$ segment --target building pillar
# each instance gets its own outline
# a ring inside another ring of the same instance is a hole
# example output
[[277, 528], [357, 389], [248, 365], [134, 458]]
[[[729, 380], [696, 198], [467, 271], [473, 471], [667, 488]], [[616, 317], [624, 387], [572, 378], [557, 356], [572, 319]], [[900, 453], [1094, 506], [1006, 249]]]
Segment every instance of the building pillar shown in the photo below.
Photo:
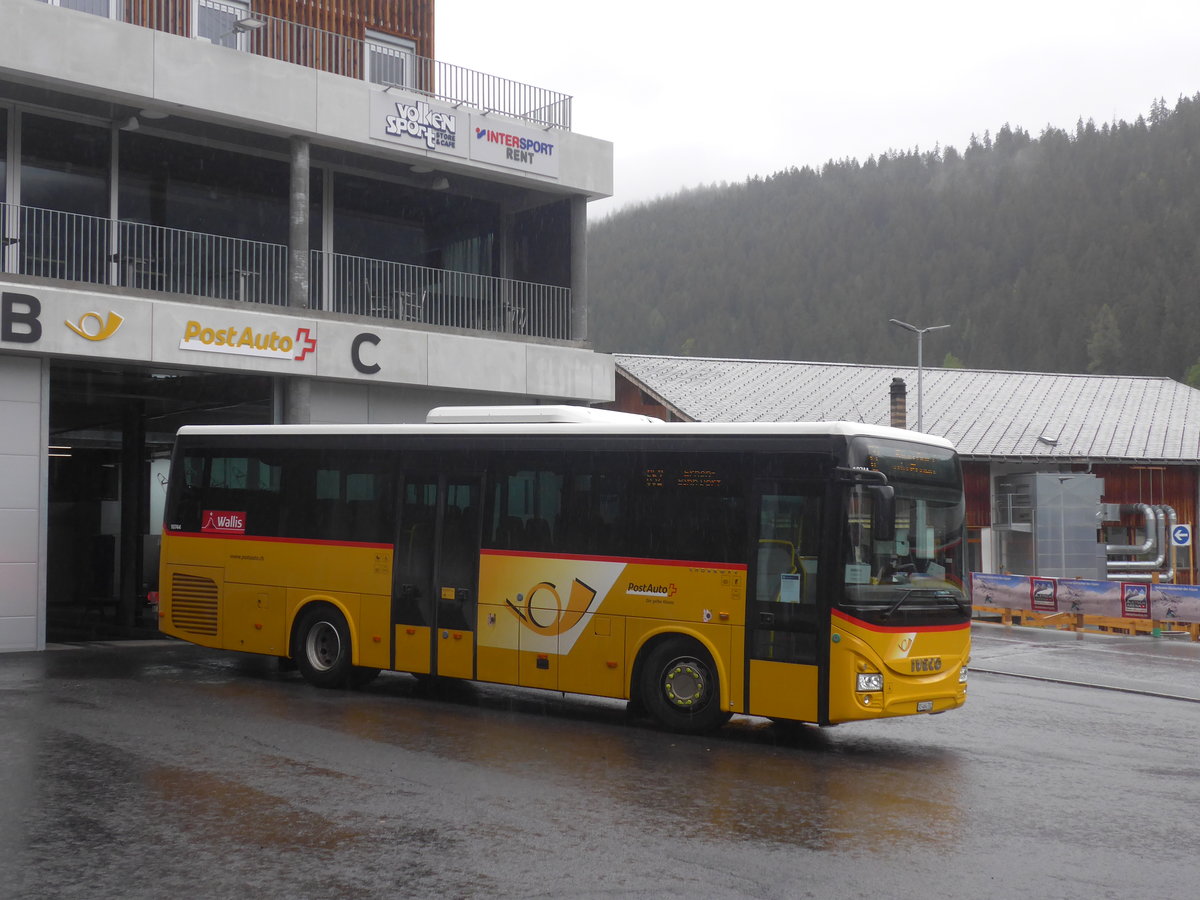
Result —
[[130, 401], [125, 406], [123, 413], [119, 487], [120, 505], [120, 521], [119, 542], [116, 549], [119, 567], [117, 621], [120, 626], [131, 629], [137, 622], [143, 577], [143, 542], [148, 474], [145, 458], [145, 428], [143, 403]]
[[[310, 192], [310, 145], [306, 139], [294, 135], [290, 141], [291, 163], [289, 201], [289, 256], [287, 304], [290, 309], [308, 309], [310, 305], [310, 276], [309, 219], [311, 207]], [[279, 380], [283, 393], [282, 412], [284, 424], [308, 424], [311, 420], [309, 379], [305, 377], [288, 377]]]
[[587, 200], [581, 196], [573, 196], [571, 200], [570, 219], [570, 257], [571, 319], [570, 338], [579, 341], [588, 340], [586, 239], [587, 225]]

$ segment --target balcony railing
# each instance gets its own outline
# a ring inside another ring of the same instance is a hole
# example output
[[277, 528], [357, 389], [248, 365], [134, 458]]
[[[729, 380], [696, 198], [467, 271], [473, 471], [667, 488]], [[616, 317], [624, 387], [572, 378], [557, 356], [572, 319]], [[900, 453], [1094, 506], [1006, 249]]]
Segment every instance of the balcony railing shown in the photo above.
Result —
[[498, 333], [519, 333], [557, 339], [570, 338], [570, 292], [569, 288], [418, 266], [335, 253], [311, 251], [310, 305], [321, 309], [320, 297], [330, 297], [332, 304], [323, 308], [352, 314]]
[[[0, 204], [0, 272], [282, 307], [287, 304], [288, 248], [284, 245], [9, 204]], [[559, 340], [570, 339], [571, 292], [569, 288], [411, 265], [330, 252], [310, 252], [310, 308], [398, 322], [419, 323], [493, 333], [523, 334]]]
[[232, 49], [384, 85], [393, 85], [434, 99], [527, 120], [540, 126], [570, 130], [572, 96], [416, 55], [401, 45], [337, 34], [254, 11], [254, 3], [239, 6], [212, 0], [152, 0], [116, 4], [116, 0], [57, 0], [62, 5], [160, 31], [203, 40]]

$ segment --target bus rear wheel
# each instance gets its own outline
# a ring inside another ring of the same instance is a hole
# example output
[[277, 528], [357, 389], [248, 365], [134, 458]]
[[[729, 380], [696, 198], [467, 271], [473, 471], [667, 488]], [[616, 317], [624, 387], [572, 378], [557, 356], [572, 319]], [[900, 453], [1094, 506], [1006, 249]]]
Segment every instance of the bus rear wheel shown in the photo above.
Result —
[[378, 674], [378, 670], [353, 666], [350, 632], [344, 616], [331, 606], [319, 605], [308, 608], [301, 616], [296, 628], [293, 657], [302, 676], [312, 685], [323, 688], [357, 687], [368, 682]]
[[652, 648], [642, 667], [640, 691], [642, 703], [653, 719], [666, 729], [677, 732], [695, 734], [711, 731], [728, 721], [730, 715], [721, 709], [719, 684], [715, 666], [708, 652], [698, 642], [682, 637], [674, 637], [663, 641]]

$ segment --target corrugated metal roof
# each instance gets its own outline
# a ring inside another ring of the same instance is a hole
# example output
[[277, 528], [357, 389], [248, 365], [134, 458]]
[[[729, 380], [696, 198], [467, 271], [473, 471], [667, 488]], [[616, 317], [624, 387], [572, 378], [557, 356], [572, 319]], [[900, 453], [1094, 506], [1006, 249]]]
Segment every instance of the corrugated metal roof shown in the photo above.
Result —
[[[923, 370], [922, 416], [926, 432], [951, 439], [964, 457], [984, 459], [1062, 459], [1100, 461], [1200, 462], [1200, 392], [1167, 378], [928, 368]], [[839, 420], [885, 425], [889, 423], [889, 389], [894, 377], [906, 381], [909, 428], [917, 425], [917, 373], [914, 367], [613, 354], [616, 363], [635, 382], [694, 420], [709, 422], [763, 422]]]

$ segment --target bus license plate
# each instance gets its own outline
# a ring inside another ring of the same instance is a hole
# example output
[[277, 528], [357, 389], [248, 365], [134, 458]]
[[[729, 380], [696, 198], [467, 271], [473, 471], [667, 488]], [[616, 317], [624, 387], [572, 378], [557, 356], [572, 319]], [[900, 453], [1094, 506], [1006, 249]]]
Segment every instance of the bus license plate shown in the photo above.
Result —
[[933, 706], [933, 701], [926, 700], [917, 702], [917, 712], [928, 712], [932, 710]]

